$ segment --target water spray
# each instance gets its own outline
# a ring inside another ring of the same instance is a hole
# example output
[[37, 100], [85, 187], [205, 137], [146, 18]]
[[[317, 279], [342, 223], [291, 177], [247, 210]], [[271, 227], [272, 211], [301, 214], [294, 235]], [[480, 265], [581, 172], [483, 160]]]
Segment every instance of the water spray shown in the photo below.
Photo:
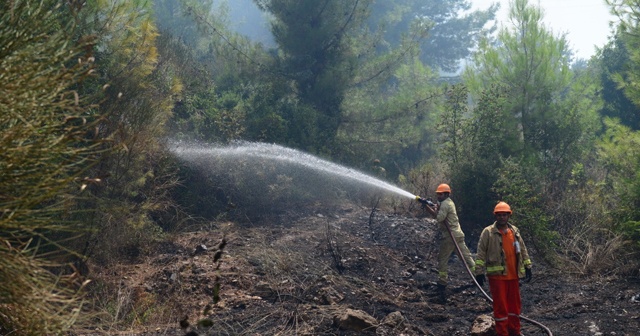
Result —
[[184, 142], [175, 142], [170, 144], [170, 150], [183, 160], [190, 161], [199, 161], [240, 157], [247, 158], [257, 158], [270, 160], [292, 164], [319, 172], [327, 175], [340, 177], [344, 179], [357, 181], [369, 186], [385, 190], [408, 198], [415, 199], [420, 196], [414, 195], [398, 187], [371, 176], [364, 173], [317, 157], [297, 150], [288, 148], [273, 144], [246, 142], [238, 142], [228, 146], [206, 145]]

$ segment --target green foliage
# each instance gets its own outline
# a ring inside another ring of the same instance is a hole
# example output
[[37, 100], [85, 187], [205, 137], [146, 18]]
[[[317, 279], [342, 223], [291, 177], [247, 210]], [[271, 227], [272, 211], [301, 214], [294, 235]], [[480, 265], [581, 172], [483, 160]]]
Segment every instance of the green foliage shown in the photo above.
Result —
[[320, 125], [318, 119], [318, 111], [301, 100], [289, 91], [286, 86], [278, 83], [267, 82], [258, 85], [249, 93], [248, 104], [247, 131], [244, 139], [266, 142], [280, 143], [295, 148], [299, 148], [311, 152], [316, 152], [320, 130]]
[[450, 72], [458, 71], [460, 60], [468, 57], [480, 38], [490, 33], [492, 29], [485, 30], [485, 25], [495, 17], [498, 5], [494, 4], [486, 10], [477, 10], [471, 11], [471, 3], [466, 0], [387, 0], [385, 1], [375, 1], [372, 6], [372, 14], [368, 23], [373, 27], [383, 25], [386, 44], [395, 47], [405, 34], [409, 31], [412, 24], [416, 24], [430, 28], [430, 35], [420, 41], [420, 60], [431, 67]]
[[92, 37], [84, 35], [77, 44], [73, 37], [77, 31], [74, 21], [76, 8], [63, 1], [10, 1], [0, 3], [0, 103], [0, 198], [0, 311], [0, 333], [16, 335], [47, 335], [62, 334], [76, 322], [83, 304], [79, 289], [84, 285], [79, 274], [63, 267], [65, 259], [76, 252], [67, 249], [64, 239], [70, 241], [83, 230], [72, 217], [80, 211], [74, 206], [81, 200], [81, 193], [88, 185], [97, 181], [88, 175], [88, 170], [95, 162], [101, 142], [94, 139], [96, 120], [90, 112], [87, 100], [76, 91], [79, 84], [93, 72], [91, 55], [86, 53], [93, 41]]
[[174, 108], [171, 128], [177, 138], [226, 143], [240, 138], [254, 140], [279, 141], [287, 138], [286, 120], [277, 105], [282, 94], [279, 75], [273, 73], [270, 64], [266, 64], [266, 54], [259, 45], [254, 45], [246, 39], [226, 28], [226, 13], [223, 7], [212, 9], [211, 2], [185, 1], [155, 1], [156, 18], [166, 46], [159, 49], [162, 57], [173, 61], [172, 67], [184, 88]]
[[356, 87], [348, 91], [347, 97], [343, 105], [344, 119], [338, 137], [344, 161], [360, 167], [373, 161], [377, 157], [384, 162], [394, 162], [395, 166], [387, 167], [393, 176], [410, 169], [423, 162], [425, 157], [433, 152], [433, 126], [436, 118], [436, 112], [441, 99], [441, 90], [435, 83], [435, 73], [415, 59], [395, 66], [395, 72], [389, 81], [397, 84], [387, 87], [387, 81]]
[[[638, 9], [640, 5], [640, 1], [636, 0], [607, 0], [613, 13], [617, 16], [620, 21], [618, 27], [618, 32], [616, 37], [622, 41], [623, 53], [623, 68], [618, 70], [614, 76], [614, 80], [619, 87], [623, 89], [625, 94], [637, 107], [632, 110], [636, 110], [640, 105], [640, 38], [639, 34], [640, 30], [640, 13]], [[637, 113], [636, 116], [627, 116], [633, 120], [637, 121]], [[637, 129], [637, 125], [630, 125], [635, 128]]]
[[229, 91], [220, 93], [214, 88], [210, 88], [209, 90], [200, 92], [196, 91], [187, 94], [178, 105], [174, 108], [174, 112], [180, 117], [173, 119], [177, 130], [181, 132], [190, 134], [190, 138], [194, 138], [212, 142], [221, 142], [225, 143], [231, 141], [244, 137], [247, 126], [246, 117], [247, 119], [247, 104], [243, 98], [236, 93]]
[[468, 133], [466, 148], [469, 148], [471, 152], [468, 157], [474, 158], [476, 165], [490, 164], [495, 165], [499, 164], [500, 158], [514, 156], [521, 151], [521, 144], [517, 125], [510, 116], [508, 90], [499, 85], [491, 85], [483, 91], [477, 105], [473, 111], [473, 115], [471, 123], [465, 133]]
[[[257, 4], [272, 15], [271, 30], [280, 50], [275, 61], [279, 71], [295, 85], [296, 96], [303, 104], [314, 108], [317, 114], [315, 118], [306, 118], [305, 121], [313, 121], [317, 130], [315, 138], [315, 146], [319, 151], [330, 152], [336, 134], [342, 121], [341, 106], [346, 90], [353, 80], [358, 62], [356, 49], [352, 45], [358, 45], [356, 32], [362, 29], [363, 23], [368, 15], [368, 8], [370, 1], [331, 1], [257, 0]], [[291, 125], [292, 129], [306, 125]]]
[[557, 99], [549, 103], [549, 108], [544, 117], [535, 123], [540, 132], [544, 132], [546, 134], [534, 136], [536, 145], [535, 164], [547, 174], [547, 178], [554, 183], [554, 191], [562, 192], [566, 187], [572, 169], [576, 163], [584, 160], [585, 155], [593, 148], [596, 132], [600, 126], [598, 119], [597, 111], [601, 108], [602, 102], [599, 96], [600, 85], [592, 79], [595, 77], [594, 68], [590, 67], [582, 70], [574, 70], [570, 83], [561, 93]]
[[566, 40], [564, 36], [556, 37], [542, 23], [542, 13], [539, 8], [529, 5], [528, 0], [515, 0], [510, 8], [509, 17], [514, 27], [501, 29], [498, 38], [502, 46], [497, 47], [484, 43], [475, 55], [474, 66], [466, 72], [466, 82], [474, 93], [489, 85], [498, 85], [509, 91], [510, 113], [509, 118], [514, 119], [513, 124], [518, 126], [521, 140], [526, 151], [543, 151], [554, 142], [549, 139], [555, 134], [548, 131], [549, 123], [562, 114], [556, 112], [554, 101], [561, 96], [568, 87], [571, 80]]
[[615, 210], [619, 203], [611, 191], [608, 181], [609, 170], [597, 159], [595, 148], [584, 161], [584, 164], [577, 164], [572, 171], [572, 177], [567, 187], [547, 208], [547, 212], [554, 217], [554, 228], [560, 233], [559, 250], [562, 254], [561, 259], [565, 264], [563, 268], [582, 275], [622, 274], [629, 274], [637, 271], [636, 252], [631, 248], [629, 236], [619, 229], [620, 225]]
[[492, 45], [485, 40], [475, 55], [474, 64], [465, 73], [465, 81], [471, 93], [472, 100], [478, 103], [473, 109], [471, 121], [463, 133], [462, 140], [464, 153], [462, 162], [452, 169], [452, 182], [474, 193], [460, 205], [468, 207], [469, 202], [477, 206], [474, 214], [481, 216], [480, 206], [487, 207], [488, 200], [494, 201], [486, 186], [493, 186], [493, 191], [505, 196], [509, 177], [527, 176], [530, 189], [516, 189], [510, 193], [525, 206], [525, 212], [536, 220], [526, 224], [549, 251], [555, 235], [548, 226], [552, 218], [545, 218], [534, 211], [534, 206], [540, 206], [561, 198], [571, 178], [571, 171], [593, 144], [597, 120], [596, 112], [600, 107], [597, 84], [593, 79], [593, 68], [579, 69], [573, 72], [569, 68], [570, 54], [564, 36], [555, 36], [542, 23], [542, 11], [525, 0], [515, 0], [511, 3], [509, 15], [513, 26], [502, 29], [498, 36], [499, 45]]
[[539, 176], [539, 172], [533, 171], [521, 163], [509, 159], [504, 161], [502, 167], [498, 172], [498, 178], [494, 184], [493, 191], [498, 195], [498, 199], [506, 202], [510, 205], [513, 212], [511, 221], [522, 230], [525, 235], [531, 237], [528, 240], [537, 250], [547, 257], [551, 256], [556, 246], [559, 235], [551, 226], [553, 218], [549, 217], [544, 201], [540, 196], [542, 187], [533, 183], [545, 180]]
[[99, 164], [93, 170], [95, 175], [108, 177], [103, 184], [90, 189], [92, 197], [82, 206], [97, 210], [95, 214], [82, 219], [95, 230], [95, 235], [85, 236], [86, 253], [98, 261], [107, 262], [116, 257], [124, 256], [135, 257], [152, 241], [158, 237], [159, 227], [170, 228], [168, 220], [173, 219], [166, 213], [178, 211], [169, 196], [169, 191], [176, 183], [174, 167], [163, 146], [163, 140], [175, 97], [179, 96], [183, 87], [181, 79], [173, 66], [176, 61], [164, 56], [169, 53], [159, 51], [157, 42], [158, 32], [152, 20], [150, 3], [146, 1], [117, 1], [112, 3], [92, 2], [85, 7], [80, 18], [84, 32], [98, 37], [95, 50], [99, 76], [94, 81], [94, 86], [86, 90], [103, 87], [101, 104], [93, 112], [103, 116], [99, 126], [99, 137], [109, 139], [112, 150], [102, 155]]
[[468, 91], [462, 84], [453, 86], [447, 90], [447, 101], [443, 112], [440, 117], [440, 122], [437, 128], [444, 140], [440, 149], [442, 155], [448, 159], [451, 166], [455, 166], [460, 163], [461, 157], [463, 154], [463, 144], [461, 143], [465, 126], [466, 126], [465, 117], [468, 116], [468, 106], [467, 102], [468, 96]]
[[607, 182], [611, 189], [611, 197], [615, 200], [614, 207], [611, 212], [620, 229], [636, 242], [640, 242], [637, 229], [637, 224], [640, 218], [640, 133], [620, 124], [614, 120], [605, 119], [606, 132], [598, 144], [599, 159], [609, 171]]
[[634, 242], [636, 246], [636, 248], [640, 248], [640, 221], [629, 221], [622, 223], [620, 226], [620, 231], [622, 232]]
[[511, 119], [504, 117], [506, 103], [504, 91], [496, 86], [484, 91], [476, 107], [471, 115], [466, 111], [466, 104], [468, 92], [464, 85], [455, 85], [448, 90], [447, 107], [442, 114], [439, 130], [442, 135], [439, 155], [449, 168], [449, 178], [455, 189], [460, 191], [456, 196], [458, 207], [464, 210], [467, 219], [475, 219], [480, 226], [491, 220], [490, 211], [495, 200], [490, 193], [491, 188], [497, 177], [497, 171], [501, 166], [502, 158], [511, 156], [514, 152], [513, 146], [517, 146], [517, 141], [513, 141], [514, 137], [514, 129], [509, 123]]
[[617, 33], [612, 40], [599, 51], [598, 60], [600, 71], [599, 75], [602, 86], [602, 97], [604, 104], [600, 112], [601, 115], [613, 118], [618, 118], [623, 124], [628, 126], [635, 130], [640, 130], [640, 108], [631, 101], [625, 93], [625, 82], [627, 82], [627, 70], [629, 66], [629, 52], [622, 38], [623, 34]]

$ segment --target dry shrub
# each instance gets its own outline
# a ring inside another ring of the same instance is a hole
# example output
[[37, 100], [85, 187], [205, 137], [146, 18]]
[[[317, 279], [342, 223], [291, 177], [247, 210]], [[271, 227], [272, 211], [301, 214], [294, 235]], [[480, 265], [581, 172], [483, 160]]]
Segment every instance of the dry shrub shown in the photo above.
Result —
[[275, 244], [270, 244], [265, 241], [264, 244], [255, 245], [255, 248], [247, 252], [247, 256], [251, 262], [260, 272], [264, 274], [264, 279], [275, 289], [287, 292], [287, 288], [293, 288], [292, 285], [298, 285], [301, 280], [296, 278], [300, 274], [299, 268], [305, 266], [304, 254], [301, 250], [295, 250], [295, 246], [291, 246], [285, 241], [276, 242]]
[[402, 175], [399, 177], [400, 187], [410, 192], [423, 197], [434, 197], [437, 186], [442, 183], [446, 183], [450, 180], [446, 175], [444, 166], [441, 164], [434, 164], [428, 163], [415, 169], [411, 170], [407, 176]]
[[572, 171], [572, 177], [567, 186], [556, 186], [547, 193], [548, 200], [546, 211], [554, 220], [553, 226], [560, 234], [558, 255], [559, 259], [574, 273], [585, 276], [594, 275], [605, 275], [628, 274], [638, 271], [638, 253], [631, 242], [622, 233], [615, 231], [615, 220], [611, 211], [618, 205], [613, 197], [601, 197], [608, 193], [605, 181], [608, 174], [602, 167], [595, 165], [587, 165], [577, 164]]
[[178, 317], [178, 307], [174, 306], [169, 302], [159, 299], [158, 294], [149, 292], [142, 286], [132, 287], [122, 286], [119, 281], [96, 275], [96, 280], [90, 286], [94, 306], [91, 315], [91, 326], [96, 329], [111, 333], [123, 330], [131, 330], [138, 329], [147, 325], [157, 325], [164, 324], [168, 321], [175, 321]]
[[[448, 183], [449, 179], [446, 175], [444, 166], [440, 164], [427, 163], [410, 171], [407, 176], [399, 175], [399, 185], [402, 189], [425, 198], [430, 198], [435, 199], [435, 191], [438, 185], [442, 183]], [[425, 215], [426, 211], [419, 210], [419, 203], [411, 201], [407, 202], [402, 199], [400, 201], [394, 200], [390, 203], [393, 208], [395, 213], [405, 213]]]
[[632, 243], [625, 239], [623, 235], [605, 229], [591, 228], [583, 228], [564, 238], [560, 246], [562, 254], [561, 258], [564, 262], [574, 273], [585, 276], [594, 275], [605, 275], [628, 274], [633, 271], [637, 270], [637, 255], [631, 247]]
[[96, 121], [87, 98], [78, 94], [79, 85], [93, 72], [92, 37], [84, 36], [81, 43], [73, 43], [78, 37], [75, 23], [75, 8], [64, 1], [53, 0], [0, 2], [0, 44], [2, 50], [0, 60], [0, 146], [0, 265], [0, 333], [15, 335], [48, 335], [61, 334], [77, 321], [83, 306], [80, 291], [84, 283], [74, 269], [60, 262], [74, 252], [67, 250], [68, 245], [82, 230], [80, 223], [73, 220], [75, 214], [82, 211], [74, 207], [89, 185], [99, 181], [96, 177], [87, 177], [87, 171], [95, 161], [99, 151], [100, 142], [94, 140]]
[[103, 214], [102, 221], [102, 226], [90, 242], [91, 246], [88, 253], [93, 261], [102, 265], [109, 265], [119, 262], [133, 262], [146, 255], [150, 252], [155, 243], [161, 240], [165, 235], [161, 228], [144, 213], [132, 214], [124, 210]]
[[4, 240], [0, 248], [0, 335], [32, 335], [57, 334], [71, 327], [79, 319], [83, 303], [80, 289], [88, 282], [83, 282], [77, 272], [69, 275], [58, 275], [50, 271], [51, 268], [57, 268], [55, 264], [29, 250], [26, 246], [18, 248], [9, 245], [8, 241]]

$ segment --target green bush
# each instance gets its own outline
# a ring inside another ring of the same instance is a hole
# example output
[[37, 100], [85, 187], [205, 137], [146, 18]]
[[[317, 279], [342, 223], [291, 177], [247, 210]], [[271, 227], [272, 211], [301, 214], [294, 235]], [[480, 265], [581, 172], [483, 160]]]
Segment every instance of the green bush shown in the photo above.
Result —
[[547, 184], [543, 177], [520, 163], [512, 159], [508, 159], [503, 162], [502, 168], [498, 172], [498, 178], [493, 187], [493, 191], [501, 198], [495, 201], [505, 201], [511, 206], [513, 213], [511, 220], [523, 233], [528, 244], [533, 246], [548, 259], [552, 259], [560, 235], [551, 226], [553, 219], [548, 212], [541, 186]]

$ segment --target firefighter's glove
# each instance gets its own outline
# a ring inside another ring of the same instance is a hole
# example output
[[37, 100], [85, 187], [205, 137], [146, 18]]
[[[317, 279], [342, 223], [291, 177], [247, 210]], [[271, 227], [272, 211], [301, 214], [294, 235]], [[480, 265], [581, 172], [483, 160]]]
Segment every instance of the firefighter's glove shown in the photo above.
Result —
[[478, 284], [482, 287], [484, 285], [485, 279], [485, 275], [483, 274], [479, 274], [475, 276], [475, 278]]
[[532, 278], [532, 272], [531, 268], [526, 268], [525, 271], [525, 282], [530, 282]]

